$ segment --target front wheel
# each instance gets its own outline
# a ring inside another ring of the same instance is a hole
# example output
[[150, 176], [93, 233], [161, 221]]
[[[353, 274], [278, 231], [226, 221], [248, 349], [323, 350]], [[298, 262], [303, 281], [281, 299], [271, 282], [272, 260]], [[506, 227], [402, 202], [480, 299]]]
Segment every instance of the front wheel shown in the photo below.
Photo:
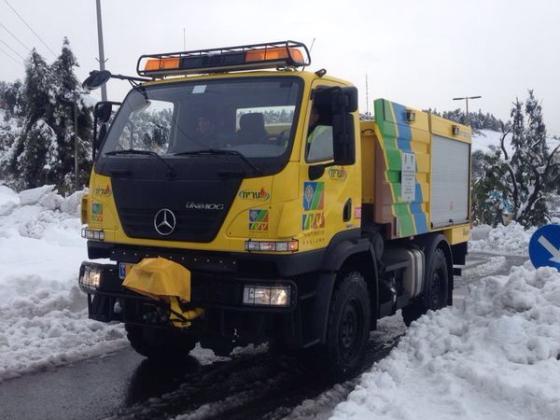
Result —
[[419, 318], [429, 310], [437, 310], [447, 306], [449, 285], [449, 278], [448, 263], [442, 248], [436, 248], [432, 254], [427, 268], [423, 293], [419, 298], [402, 309], [403, 320], [407, 326]]
[[344, 275], [338, 284], [333, 295], [329, 312], [327, 338], [325, 345], [318, 348], [316, 352], [320, 352], [321, 368], [323, 372], [327, 372], [329, 377], [336, 380], [346, 379], [358, 370], [363, 359], [369, 335], [370, 315], [370, 306], [369, 295], [366, 283], [362, 274], [355, 271]]
[[196, 343], [195, 338], [186, 332], [179, 330], [166, 329], [135, 325], [129, 324], [125, 324], [128, 339], [131, 345], [136, 352], [156, 362], [165, 363], [171, 363], [180, 359], [186, 358], [189, 352], [195, 347]]

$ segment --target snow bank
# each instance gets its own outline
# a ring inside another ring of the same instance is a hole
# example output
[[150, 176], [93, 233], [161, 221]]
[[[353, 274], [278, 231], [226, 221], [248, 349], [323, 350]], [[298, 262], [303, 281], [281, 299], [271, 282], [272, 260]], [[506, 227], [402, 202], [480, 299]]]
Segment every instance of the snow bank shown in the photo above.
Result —
[[536, 228], [526, 230], [519, 224], [515, 222], [511, 222], [508, 226], [499, 225], [493, 229], [487, 225], [482, 225], [473, 227], [471, 241], [469, 241], [469, 252], [485, 252], [503, 254], [528, 255], [528, 246], [530, 239]]
[[0, 381], [32, 370], [70, 362], [120, 348], [126, 344], [122, 326], [102, 324], [87, 319], [86, 298], [77, 287], [77, 275], [80, 263], [87, 258], [85, 241], [80, 236], [81, 225], [77, 217], [79, 204], [83, 191], [66, 198], [58, 196], [51, 185], [17, 193], [0, 184], [0, 286]]
[[514, 267], [509, 276], [488, 277], [470, 286], [464, 301], [461, 305], [436, 312], [430, 312], [412, 325], [395, 350], [387, 357], [362, 376], [359, 384], [344, 402], [336, 406], [333, 419], [417, 419], [421, 418], [446, 419], [558, 419], [560, 414], [560, 273], [550, 268], [531, 269], [528, 263], [525, 267]]
[[9, 188], [3, 185], [0, 185], [0, 216], [8, 214], [14, 210], [19, 204], [19, 199], [18, 194]]
[[[79, 191], [66, 198], [57, 194], [53, 186], [45, 186], [17, 193], [0, 184], [0, 381], [35, 370], [68, 363], [122, 348], [128, 345], [122, 324], [106, 324], [88, 319], [86, 297], [77, 286], [77, 277], [80, 263], [88, 258], [85, 240], [80, 237], [79, 207], [84, 191]], [[216, 361], [229, 359], [216, 356], [212, 351], [198, 346], [190, 353], [202, 364], [210, 364]], [[263, 350], [250, 347], [238, 349], [233, 354]]]

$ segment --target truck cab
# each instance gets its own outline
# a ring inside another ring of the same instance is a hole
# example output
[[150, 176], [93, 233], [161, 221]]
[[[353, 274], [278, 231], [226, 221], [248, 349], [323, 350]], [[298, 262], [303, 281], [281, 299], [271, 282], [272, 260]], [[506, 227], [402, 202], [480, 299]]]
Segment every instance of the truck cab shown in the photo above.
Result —
[[[157, 360], [177, 360], [198, 343], [226, 355], [236, 346], [265, 341], [316, 355], [334, 376], [345, 377], [358, 367], [370, 332], [379, 318], [401, 309], [408, 323], [426, 311], [450, 304], [455, 265], [464, 262], [469, 223], [468, 200], [469, 171], [461, 148], [460, 184], [462, 205], [459, 218], [438, 226], [428, 221], [433, 202], [423, 191], [432, 189], [423, 159], [431, 157], [432, 117], [423, 112], [398, 109], [392, 125], [409, 128], [408, 149], [402, 145], [401, 133], [390, 133], [390, 117], [364, 123], [359, 120], [357, 91], [350, 83], [328, 76], [325, 71], [304, 71], [311, 61], [305, 44], [290, 41], [236, 47], [141, 56], [138, 62], [138, 78], [129, 78], [134, 85], [115, 114], [108, 103], [97, 107], [102, 127], [94, 145], [96, 154], [88, 192], [82, 202], [82, 221], [90, 259], [110, 259], [110, 263], [83, 262], [80, 271], [79, 285], [88, 295], [89, 317], [102, 322], [124, 322], [130, 342], [139, 353]], [[452, 144], [469, 145], [470, 130], [466, 127], [439, 122]], [[395, 113], [396, 104], [382, 100], [376, 102], [376, 117]], [[414, 139], [421, 145], [424, 132], [429, 134], [430, 146], [413, 154]], [[407, 112], [418, 116], [419, 135], [414, 138], [414, 123]]]

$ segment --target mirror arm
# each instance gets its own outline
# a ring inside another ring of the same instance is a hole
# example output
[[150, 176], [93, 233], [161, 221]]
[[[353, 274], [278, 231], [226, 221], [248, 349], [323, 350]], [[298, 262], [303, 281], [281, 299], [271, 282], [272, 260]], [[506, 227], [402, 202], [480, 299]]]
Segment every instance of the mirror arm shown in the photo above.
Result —
[[111, 74], [111, 78], [130, 81], [143, 82], [151, 81], [153, 79], [147, 78], [143, 78], [134, 76], [130, 76], [118, 74]]

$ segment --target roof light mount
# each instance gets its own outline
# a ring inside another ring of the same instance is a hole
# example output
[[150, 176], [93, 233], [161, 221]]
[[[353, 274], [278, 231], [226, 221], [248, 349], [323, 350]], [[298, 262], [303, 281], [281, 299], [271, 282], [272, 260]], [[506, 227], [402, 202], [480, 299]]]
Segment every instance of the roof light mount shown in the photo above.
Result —
[[140, 57], [137, 64], [137, 73], [141, 76], [157, 78], [171, 75], [192, 74], [274, 68], [290, 68], [307, 67], [311, 62], [310, 54], [306, 45], [300, 42], [289, 40], [285, 41], [220, 48], [156, 54], [147, 54]]

